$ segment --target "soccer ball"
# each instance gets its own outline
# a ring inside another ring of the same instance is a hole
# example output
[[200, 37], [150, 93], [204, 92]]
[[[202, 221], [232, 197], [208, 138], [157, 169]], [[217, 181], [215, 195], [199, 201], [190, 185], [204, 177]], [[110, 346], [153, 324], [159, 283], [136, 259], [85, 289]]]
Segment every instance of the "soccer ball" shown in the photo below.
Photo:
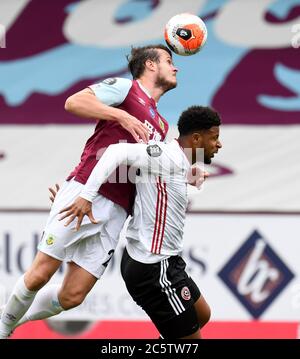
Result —
[[174, 52], [179, 55], [187, 56], [192, 55], [196, 53], [202, 48], [206, 41], [207, 37], [207, 31], [205, 23], [197, 16], [192, 14], [187, 13], [183, 13], [174, 16], [168, 21], [165, 27], [164, 37], [167, 44], [170, 49]]

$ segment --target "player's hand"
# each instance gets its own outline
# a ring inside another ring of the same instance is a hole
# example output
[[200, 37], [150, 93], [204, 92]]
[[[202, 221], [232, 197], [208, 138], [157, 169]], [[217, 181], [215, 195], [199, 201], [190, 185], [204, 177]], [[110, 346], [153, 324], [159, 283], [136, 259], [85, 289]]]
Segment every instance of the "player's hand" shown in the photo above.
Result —
[[58, 192], [60, 188], [58, 184], [55, 184], [55, 188], [49, 187], [48, 189], [50, 193], [49, 198], [52, 203], [53, 203], [57, 193]]
[[198, 165], [194, 165], [192, 166], [191, 166], [187, 176], [188, 182], [190, 185], [194, 186], [198, 189], [200, 189], [201, 186], [207, 177], [209, 177], [209, 173], [207, 172], [199, 166]]
[[64, 215], [58, 220], [64, 220], [62, 219], [68, 218], [67, 223], [66, 221], [65, 226], [68, 226], [76, 217], [78, 218], [77, 223], [75, 228], [75, 232], [79, 230], [83, 219], [85, 215], [87, 215], [92, 223], [94, 224], [98, 224], [99, 222], [95, 220], [95, 219], [92, 212], [92, 203], [81, 197], [78, 197], [71, 205], [63, 209], [58, 213]]
[[130, 132], [136, 141], [137, 142], [141, 142], [148, 143], [149, 139], [149, 131], [146, 125], [137, 119], [136, 117], [132, 116], [125, 111], [122, 111], [121, 115], [119, 118], [119, 122], [121, 126], [129, 132]]

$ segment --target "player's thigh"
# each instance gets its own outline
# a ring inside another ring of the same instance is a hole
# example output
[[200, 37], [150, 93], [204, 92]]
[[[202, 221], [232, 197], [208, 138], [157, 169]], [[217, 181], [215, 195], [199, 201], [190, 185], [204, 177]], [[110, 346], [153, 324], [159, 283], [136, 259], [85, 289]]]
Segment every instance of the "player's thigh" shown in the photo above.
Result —
[[[176, 289], [178, 296], [177, 298], [180, 300], [184, 310], [176, 313], [176, 315], [169, 319], [164, 321], [159, 320], [157, 323], [157, 327], [165, 339], [171, 339], [175, 338], [184, 339], [200, 339], [201, 337], [200, 331], [204, 318], [204, 314], [203, 301], [202, 296], [198, 287], [191, 277], [188, 276], [185, 271], [179, 269], [178, 273], [182, 279], [177, 283], [171, 279], [173, 289]], [[178, 257], [178, 270], [182, 264], [182, 259]], [[176, 271], [170, 272], [171, 278], [176, 275]], [[201, 310], [199, 313], [199, 306]]]
[[111, 260], [115, 252], [119, 239], [120, 232], [126, 219], [126, 212], [124, 217], [121, 212], [119, 216], [113, 215], [108, 222], [102, 225], [99, 232], [88, 237], [81, 241], [76, 245], [74, 250], [70, 249], [72, 253], [70, 256], [68, 253], [68, 259], [87, 271], [96, 278], [98, 279], [103, 275]]
[[[198, 321], [200, 328], [201, 329], [209, 320], [211, 315], [211, 311], [209, 306], [202, 294], [201, 294], [197, 301], [195, 302], [194, 306]], [[201, 335], [200, 330], [196, 331], [190, 335], [180, 338], [183, 339], [201, 339]]]
[[199, 324], [196, 310], [194, 304], [201, 294], [195, 284], [185, 272], [185, 263], [181, 257], [177, 256], [168, 258], [156, 263], [147, 264], [136, 261], [130, 257], [126, 249], [123, 254], [121, 266], [122, 275], [130, 294], [137, 304], [143, 308], [155, 325], [164, 339], [181, 338], [193, 335], [198, 338]]
[[66, 256], [66, 247], [79, 240], [85, 236], [85, 231], [89, 230], [89, 226], [84, 223], [80, 230], [75, 232], [73, 228], [75, 224], [73, 222], [66, 227], [65, 224], [65, 220], [60, 220], [61, 216], [60, 211], [71, 204], [79, 195], [83, 187], [81, 183], [72, 180], [68, 182], [65, 182], [59, 191], [51, 208], [42, 237], [38, 246], [38, 250], [56, 259], [63, 261]]
[[65, 297], [73, 297], [79, 295], [85, 297], [89, 292], [95, 284], [98, 278], [97, 278], [92, 274], [80, 266], [73, 262], [69, 262], [67, 266], [67, 271], [64, 278], [60, 292], [60, 295], [63, 295]]
[[109, 261], [107, 258], [108, 254], [105, 245], [107, 244], [104, 238], [102, 238], [100, 233], [98, 233], [89, 237], [85, 238], [80, 242], [73, 245], [69, 248], [67, 248], [68, 269], [58, 296], [61, 306], [65, 309], [71, 309], [81, 304], [87, 295], [104, 272]]
[[165, 321], [158, 321], [156, 316], [153, 312], [153, 321], [160, 333], [164, 339], [201, 339], [200, 330], [200, 326], [198, 320], [197, 314], [194, 306], [186, 307], [185, 310], [179, 314]]
[[100, 222], [97, 224], [92, 224], [87, 216], [83, 217], [82, 225], [78, 231], [73, 231], [77, 220], [76, 219], [66, 227], [65, 220], [60, 220], [61, 216], [60, 211], [74, 201], [80, 195], [83, 185], [75, 181], [70, 181], [59, 192], [59, 196], [55, 199], [55, 203], [52, 208], [41, 240], [38, 247], [40, 251], [60, 260], [68, 260], [69, 255], [79, 243], [96, 234], [104, 232], [109, 228], [110, 237], [115, 237], [119, 235], [127, 216], [125, 210], [108, 199], [99, 194], [93, 203], [93, 211], [94, 217]]
[[211, 313], [210, 308], [203, 295], [200, 291], [197, 285], [191, 277], [188, 277], [187, 281], [191, 296], [193, 298], [194, 304], [195, 309], [197, 314], [199, 325], [200, 323], [200, 328], [201, 328], [209, 321]]
[[206, 301], [202, 294], [201, 295], [194, 305], [195, 307], [199, 323], [201, 329], [209, 320], [211, 315], [211, 311], [210, 307]]

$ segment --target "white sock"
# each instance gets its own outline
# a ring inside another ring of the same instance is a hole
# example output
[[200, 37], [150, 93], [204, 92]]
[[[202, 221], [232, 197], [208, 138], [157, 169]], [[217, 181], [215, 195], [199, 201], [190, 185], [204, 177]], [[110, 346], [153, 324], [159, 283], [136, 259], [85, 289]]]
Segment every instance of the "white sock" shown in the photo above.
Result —
[[30, 306], [33, 301], [37, 291], [32, 291], [28, 290], [25, 284], [24, 279], [24, 275], [21, 276], [17, 282], [4, 308], [1, 316], [0, 325], [0, 338], [5, 338], [10, 335], [11, 331], [19, 320], [24, 314]]
[[62, 285], [56, 284], [47, 285], [40, 290], [36, 296], [32, 304], [28, 310], [22, 318], [18, 322], [15, 326], [16, 327], [29, 321], [45, 319], [58, 314], [64, 310], [61, 306], [58, 299], [58, 292], [61, 286]]

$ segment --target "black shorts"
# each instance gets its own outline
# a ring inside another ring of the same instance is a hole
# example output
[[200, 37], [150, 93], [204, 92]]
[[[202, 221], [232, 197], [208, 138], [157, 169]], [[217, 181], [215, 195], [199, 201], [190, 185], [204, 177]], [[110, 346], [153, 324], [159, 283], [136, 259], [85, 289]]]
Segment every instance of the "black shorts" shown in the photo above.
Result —
[[193, 280], [189, 277], [185, 271], [186, 264], [180, 256], [172, 256], [157, 263], [147, 264], [136, 261], [129, 256], [125, 247], [122, 258], [121, 267], [121, 272], [128, 291], [134, 300], [148, 315], [159, 331], [163, 338], [180, 338], [191, 334], [195, 332], [199, 329], [199, 324], [194, 304], [199, 299], [200, 295], [199, 289]]

